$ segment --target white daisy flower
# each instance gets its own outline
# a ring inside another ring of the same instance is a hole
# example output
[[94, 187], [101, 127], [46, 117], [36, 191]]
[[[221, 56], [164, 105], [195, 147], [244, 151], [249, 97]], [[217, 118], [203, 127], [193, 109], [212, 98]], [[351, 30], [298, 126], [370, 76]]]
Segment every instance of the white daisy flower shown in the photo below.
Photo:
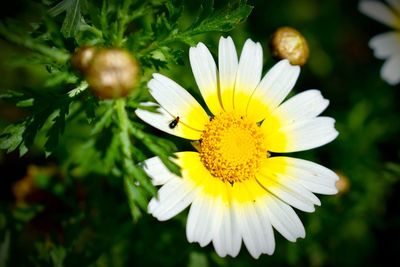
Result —
[[228, 255], [235, 257], [240, 251], [242, 240], [252, 256], [257, 259], [262, 253], [272, 254], [275, 247], [273, 228], [293, 243], [299, 237], [305, 238], [305, 229], [292, 207], [308, 212], [313, 212], [320, 201], [313, 193], [334, 194], [338, 191], [334, 185], [338, 178], [334, 172], [320, 165], [304, 160], [282, 156], [270, 156], [269, 152], [296, 152], [321, 146], [336, 138], [338, 133], [334, 128], [334, 119], [327, 117], [317, 117], [328, 105], [328, 100], [324, 99], [318, 90], [304, 91], [281, 104], [299, 77], [300, 67], [291, 65], [287, 60], [279, 61], [261, 80], [263, 56], [261, 45], [250, 40], [246, 41], [239, 61], [232, 38], [220, 38], [219, 47], [218, 71], [212, 55], [202, 42], [189, 50], [190, 61], [195, 79], [208, 108], [213, 115], [209, 116], [199, 103], [182, 87], [170, 79], [160, 74], [154, 74], [148, 85], [151, 94], [158, 103], [146, 103], [158, 107], [159, 113], [138, 109], [135, 113], [145, 122], [167, 133], [191, 140], [197, 140], [197, 152], [178, 152], [176, 162], [181, 168], [182, 178], [169, 171], [157, 157], [146, 160], [144, 166], [154, 185], [159, 186], [158, 196], [150, 201], [148, 211], [161, 221], [170, 219], [190, 205], [186, 231], [189, 242], [198, 242], [202, 247], [212, 242], [218, 255], [222, 257]]
[[386, 60], [381, 70], [381, 78], [391, 85], [397, 85], [400, 81], [400, 0], [386, 0], [390, 7], [388, 7], [381, 2], [366, 0], [359, 3], [359, 10], [363, 13], [380, 22], [394, 29], [395, 30], [386, 33], [380, 34], [372, 38], [369, 42], [369, 46], [374, 50], [374, 54], [376, 58], [382, 59]]

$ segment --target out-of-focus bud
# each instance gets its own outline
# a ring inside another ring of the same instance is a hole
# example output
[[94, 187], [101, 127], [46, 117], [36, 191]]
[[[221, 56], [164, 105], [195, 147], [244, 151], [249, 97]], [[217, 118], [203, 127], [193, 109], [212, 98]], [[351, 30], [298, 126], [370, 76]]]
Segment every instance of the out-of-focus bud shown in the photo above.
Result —
[[40, 186], [44, 186], [41, 183], [41, 179], [38, 179], [38, 177], [52, 177], [58, 174], [58, 168], [52, 165], [44, 166], [29, 165], [27, 169], [26, 175], [21, 179], [14, 183], [12, 190], [14, 194], [17, 206], [23, 206], [31, 202], [37, 202], [45, 197], [47, 193], [40, 189]]
[[95, 54], [97, 49], [96, 47], [88, 46], [82, 46], [76, 50], [71, 59], [71, 63], [74, 68], [78, 71], [84, 74], [88, 67]]
[[336, 171], [336, 173], [339, 177], [339, 179], [336, 183], [336, 187], [338, 191], [338, 194], [344, 194], [348, 192], [350, 188], [350, 182], [347, 176], [341, 172], [340, 171]]
[[279, 59], [288, 59], [292, 65], [297, 65], [301, 66], [305, 64], [309, 56], [309, 50], [307, 42], [305, 38], [296, 29], [289, 27], [281, 27], [276, 30], [271, 39], [270, 44], [271, 51], [273, 56]]
[[124, 50], [116, 48], [105, 48], [97, 50], [85, 72], [85, 77], [94, 94], [103, 99], [113, 99], [126, 96], [135, 88], [138, 83], [138, 77], [139, 67], [137, 61], [133, 58], [131, 54]]

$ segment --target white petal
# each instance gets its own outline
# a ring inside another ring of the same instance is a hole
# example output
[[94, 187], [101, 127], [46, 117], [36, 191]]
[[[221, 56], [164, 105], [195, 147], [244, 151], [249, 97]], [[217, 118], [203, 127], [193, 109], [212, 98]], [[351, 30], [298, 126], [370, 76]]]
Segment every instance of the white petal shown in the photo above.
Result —
[[220, 92], [222, 104], [225, 111], [233, 111], [234, 89], [237, 71], [238, 65], [238, 59], [236, 51], [235, 46], [231, 37], [226, 38], [221, 37], [219, 43], [219, 50], [218, 60], [219, 72]]
[[315, 210], [314, 205], [320, 205], [320, 202], [318, 198], [299, 183], [289, 177], [283, 175], [278, 173], [273, 173], [272, 175], [266, 170], [257, 176], [257, 181], [267, 190], [272, 193], [277, 197], [288, 204], [296, 208], [306, 212], [314, 212]]
[[[284, 134], [286, 138], [286, 143], [283, 149], [282, 144], [278, 144], [274, 145], [272, 141], [269, 150], [275, 152], [294, 152], [306, 150], [318, 147], [326, 144], [330, 142], [336, 138], [338, 134], [334, 127], [335, 120], [329, 117], [317, 117], [309, 120], [305, 120], [284, 126], [281, 128], [279, 130], [276, 134]], [[274, 137], [273, 133], [265, 138], [270, 138], [270, 140], [281, 140], [277, 137]]]
[[269, 215], [268, 214], [267, 209], [265, 206], [265, 201], [258, 199], [254, 204], [261, 225], [263, 229], [262, 234], [264, 239], [263, 244], [264, 242], [264, 248], [263, 253], [267, 253], [268, 255], [272, 255], [275, 249], [275, 240], [272, 226]]
[[281, 105], [277, 108], [273, 114], [287, 121], [291, 121], [293, 122], [312, 118], [317, 116], [325, 110], [329, 104], [329, 101], [323, 98], [319, 90], [309, 90], [298, 94], [286, 101]]
[[[265, 196], [270, 195], [266, 190], [261, 187], [259, 183], [255, 181], [251, 183], [240, 183], [241, 190], [236, 192], [241, 195], [246, 194], [250, 197], [249, 201], [234, 201], [233, 204], [235, 210], [235, 214], [238, 218], [239, 225], [241, 234], [244, 242], [251, 255], [256, 258], [258, 258], [260, 254], [265, 253], [271, 255], [275, 248], [275, 241], [272, 228], [265, 204]], [[233, 198], [241, 196], [233, 194]]]
[[241, 236], [239, 231], [238, 224], [236, 217], [234, 213], [234, 210], [229, 203], [221, 203], [222, 207], [220, 210], [222, 218], [220, 228], [216, 230], [216, 232], [213, 240], [213, 244], [217, 254], [221, 257], [226, 257], [224, 256], [229, 255], [233, 257], [237, 256], [240, 250], [241, 244]]
[[248, 102], [253, 92], [259, 83], [261, 78], [262, 70], [263, 57], [262, 48], [259, 43], [255, 43], [249, 39], [245, 43], [240, 57], [236, 79], [235, 85], [234, 96], [234, 109], [240, 114], [245, 114], [246, 112]]
[[381, 76], [385, 81], [391, 85], [395, 85], [399, 83], [400, 81], [400, 54], [398, 54], [388, 59], [384, 64], [381, 70]]
[[237, 203], [234, 205], [235, 211], [239, 225], [239, 228], [245, 245], [251, 256], [257, 259], [261, 254], [262, 240], [260, 234], [262, 233], [262, 229], [260, 226], [257, 216], [255, 212], [254, 207], [246, 203]]
[[363, 13], [380, 22], [394, 28], [400, 29], [400, 20], [398, 16], [389, 8], [384, 4], [382, 2], [376, 1], [364, 0], [359, 3], [359, 10]]
[[336, 194], [337, 192], [336, 185], [335, 187], [336, 181], [340, 178], [334, 172], [323, 166], [310, 161], [295, 158], [287, 157], [273, 157], [268, 159], [271, 165], [276, 167], [277, 169], [281, 168], [277, 166], [282, 166], [285, 173], [285, 175], [289, 176], [297, 180], [306, 188], [311, 191], [315, 193], [324, 194]]
[[144, 170], [151, 179], [153, 185], [157, 186], [162, 185], [166, 183], [170, 180], [174, 178], [180, 178], [174, 174], [168, 170], [168, 169], [163, 163], [160, 159], [159, 157], [154, 157], [149, 159], [148, 159], [143, 162], [143, 168]]
[[164, 109], [158, 105], [150, 102], [141, 103], [142, 106], [149, 106], [158, 107], [156, 112], [151, 112], [143, 109], [139, 109], [135, 110], [135, 114], [141, 119], [152, 126], [156, 128], [169, 134], [188, 139], [193, 140], [199, 140], [202, 132], [193, 129], [189, 127], [184, 123], [180, 122], [173, 128], [169, 126], [172, 121], [176, 119], [172, 116]]
[[150, 200], [148, 207], [148, 212], [161, 221], [167, 220], [173, 217], [185, 209], [193, 200], [196, 194], [196, 188], [194, 183], [190, 183], [188, 179], [176, 178], [171, 178], [167, 183], [162, 186], [158, 192], [158, 197]]
[[369, 46], [374, 50], [374, 56], [377, 58], [381, 59], [385, 59], [392, 56], [398, 54], [399, 56], [400, 52], [400, 33], [392, 31], [392, 32], [383, 33], [373, 37], [369, 42]]
[[204, 125], [210, 121], [207, 114], [198, 102], [183, 88], [172, 80], [160, 74], [155, 74], [153, 74], [153, 79], [149, 81], [148, 85], [150, 93], [166, 112], [175, 118], [179, 116], [181, 122], [194, 129], [202, 131], [204, 129]]
[[294, 86], [300, 73], [300, 67], [291, 65], [287, 59], [280, 61], [269, 70], [255, 90], [248, 105], [247, 115], [251, 117], [256, 121], [260, 121], [266, 117], [271, 112], [285, 99]]
[[219, 95], [217, 83], [217, 74], [216, 65], [214, 60], [211, 54], [207, 48], [203, 43], [199, 43], [196, 47], [191, 47], [189, 51], [189, 57], [191, 66], [196, 82], [203, 97], [208, 107], [213, 114], [218, 114], [222, 111], [222, 107], [219, 99]]
[[220, 228], [220, 226], [222, 219], [221, 203], [221, 199], [216, 199], [203, 193], [199, 193], [191, 205], [187, 221], [186, 234], [189, 242], [197, 242], [203, 247], [210, 243], [216, 233], [216, 230]]
[[303, 225], [297, 215], [292, 208], [288, 205], [277, 199], [273, 196], [268, 196], [264, 198], [265, 204], [272, 226], [283, 236], [288, 240], [293, 242], [300, 237], [305, 238], [305, 230]]

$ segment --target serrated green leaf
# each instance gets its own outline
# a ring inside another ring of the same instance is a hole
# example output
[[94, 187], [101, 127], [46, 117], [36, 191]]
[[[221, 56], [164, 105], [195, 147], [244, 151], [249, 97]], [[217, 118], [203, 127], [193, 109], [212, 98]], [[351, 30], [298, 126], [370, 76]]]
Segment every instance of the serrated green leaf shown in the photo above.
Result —
[[49, 14], [52, 16], [56, 16], [60, 14], [65, 11], [66, 11], [66, 15], [61, 29], [62, 34], [67, 38], [72, 37], [77, 33], [79, 25], [80, 22], [82, 17], [81, 12], [81, 0], [64, 0], [58, 4], [54, 7], [49, 10]]
[[100, 119], [95, 123], [93, 128], [91, 132], [93, 135], [101, 132], [104, 128], [109, 126], [112, 122], [112, 116], [114, 111], [112, 108], [108, 107], [107, 107], [106, 111], [102, 114], [101, 115]]
[[61, 107], [59, 111], [59, 114], [54, 118], [52, 122], [52, 126], [50, 128], [47, 133], [48, 138], [45, 144], [45, 148], [46, 152], [50, 152], [54, 150], [57, 147], [60, 135], [62, 135], [64, 131], [65, 125], [65, 119], [69, 112], [69, 105], [66, 105], [68, 106]]
[[[83, 92], [88, 88], [88, 83], [86, 81], [82, 81], [78, 86], [68, 92], [68, 96], [71, 97], [76, 97]], [[74, 78], [75, 79], [71, 81], [76, 81], [77, 77], [75, 76], [73, 76]]]
[[203, 21], [214, 12], [214, 1], [212, 0], [205, 0], [200, 6], [198, 14], [196, 18], [193, 23], [192, 22], [191, 28], [196, 28]]
[[28, 151], [28, 149], [25, 145], [24, 142], [22, 142], [19, 147], [19, 157], [21, 157], [25, 155]]
[[55, 87], [60, 85], [61, 84], [73, 84], [77, 82], [78, 81], [78, 77], [75, 75], [71, 73], [63, 71], [57, 71], [59, 72], [52, 73], [51, 77], [48, 78], [45, 82], [43, 86], [46, 87]]
[[85, 113], [89, 124], [92, 124], [96, 117], [96, 109], [98, 105], [98, 103], [94, 97], [90, 97], [85, 101], [84, 106]]
[[174, 0], [172, 1], [167, 1], [165, 5], [168, 11], [168, 21], [171, 28], [176, 28], [178, 21], [182, 14], [184, 5], [182, 0]]
[[[179, 35], [178, 38], [187, 43], [191, 45], [193, 44], [192, 36], [199, 34], [210, 32], [226, 32], [232, 30], [237, 25], [243, 22], [250, 14], [252, 10], [252, 6], [248, 5], [244, 2], [240, 2], [235, 5], [231, 5], [226, 8], [213, 12], [207, 17], [200, 21], [202, 22], [197, 22], [186, 30], [186, 31]], [[209, 6], [207, 10], [211, 10]]]
[[81, 19], [80, 4], [80, 0], [73, 0], [73, 4], [71, 4], [71, 8], [67, 10], [67, 13], [64, 22], [62, 26], [61, 31], [65, 37], [72, 37], [77, 33], [79, 24]]
[[26, 128], [25, 123], [20, 123], [22, 124], [12, 124], [7, 126], [0, 134], [0, 149], [1, 149], [7, 150], [7, 154], [13, 151], [18, 148], [18, 147], [23, 141], [23, 134]]

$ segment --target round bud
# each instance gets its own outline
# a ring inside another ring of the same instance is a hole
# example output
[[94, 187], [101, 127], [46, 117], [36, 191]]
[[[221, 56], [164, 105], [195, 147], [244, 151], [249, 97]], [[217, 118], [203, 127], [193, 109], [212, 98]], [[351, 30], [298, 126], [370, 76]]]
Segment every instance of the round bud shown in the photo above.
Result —
[[338, 191], [339, 194], [343, 194], [348, 192], [350, 188], [350, 183], [349, 179], [346, 175], [341, 172], [337, 171], [336, 174], [338, 175], [339, 179], [336, 183], [336, 187]]
[[85, 77], [90, 87], [94, 94], [103, 99], [113, 99], [126, 96], [133, 90], [138, 81], [138, 75], [139, 69], [138, 64], [131, 54], [124, 50], [116, 48], [104, 48], [98, 50], [91, 61], [85, 73]]
[[72, 56], [71, 61], [72, 66], [78, 71], [84, 74], [89, 65], [95, 54], [97, 49], [95, 47], [87, 46], [82, 46], [76, 50]]
[[279, 59], [288, 59], [292, 65], [298, 65], [302, 66], [306, 63], [309, 56], [309, 50], [307, 42], [305, 38], [296, 29], [289, 27], [281, 27], [276, 30], [272, 37], [270, 44], [271, 51], [273, 56]]

